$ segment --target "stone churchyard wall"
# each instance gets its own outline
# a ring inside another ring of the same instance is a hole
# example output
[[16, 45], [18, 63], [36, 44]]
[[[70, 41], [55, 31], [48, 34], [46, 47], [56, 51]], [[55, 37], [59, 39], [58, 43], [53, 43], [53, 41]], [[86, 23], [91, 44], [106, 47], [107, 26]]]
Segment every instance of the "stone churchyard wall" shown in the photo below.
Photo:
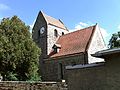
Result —
[[17, 81], [1, 81], [0, 84], [0, 90], [69, 90], [65, 87], [67, 87], [65, 83], [50, 82], [31, 82]]
[[107, 60], [105, 63], [101, 64], [97, 64], [83, 65], [83, 66], [81, 65], [77, 66], [77, 65], [75, 66], [67, 67], [68, 83], [68, 89], [71, 90], [120, 90], [120, 59], [114, 59], [112, 60]]
[[81, 65], [80, 67], [78, 66], [74, 67], [76, 68], [72, 67], [71, 69], [68, 69], [69, 67], [67, 69], [68, 81], [68, 89], [71, 90], [106, 90], [104, 89], [103, 89], [105, 85], [104, 81], [105, 77], [104, 71], [104, 67], [103, 65], [97, 66], [86, 67], [85, 65], [85, 67]]

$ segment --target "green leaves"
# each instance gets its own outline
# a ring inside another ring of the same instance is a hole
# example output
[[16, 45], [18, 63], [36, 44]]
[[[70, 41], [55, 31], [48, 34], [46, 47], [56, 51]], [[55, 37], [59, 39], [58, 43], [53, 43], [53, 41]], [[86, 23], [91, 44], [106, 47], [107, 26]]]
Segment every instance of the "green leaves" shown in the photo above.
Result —
[[111, 48], [116, 48], [120, 47], [120, 32], [118, 32], [113, 34], [112, 35], [112, 36], [109, 42], [110, 49]]
[[[31, 80], [36, 75], [38, 78], [38, 72], [37, 74], [39, 62], [40, 49], [37, 46], [33, 41], [30, 34], [29, 30], [29, 26], [26, 26], [25, 23], [20, 20], [17, 16], [13, 16], [12, 18], [6, 18], [2, 19], [1, 23], [0, 24], [0, 72], [3, 76], [5, 80], [14, 80], [9, 78], [11, 77], [17, 80]], [[8, 79], [6, 75], [8, 75], [10, 76]]]

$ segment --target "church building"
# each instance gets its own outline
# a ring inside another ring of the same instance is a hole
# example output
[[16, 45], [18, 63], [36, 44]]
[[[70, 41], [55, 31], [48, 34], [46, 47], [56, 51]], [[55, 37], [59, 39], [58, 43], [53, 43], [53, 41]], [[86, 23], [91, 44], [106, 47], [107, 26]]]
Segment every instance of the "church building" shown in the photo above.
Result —
[[96, 63], [104, 61], [103, 59], [93, 57], [93, 56], [90, 55], [105, 48], [105, 44], [100, 30], [100, 27], [96, 24], [92, 26], [87, 27], [83, 29], [77, 30], [73, 32], [69, 32], [69, 31], [64, 24], [59, 18], [59, 20], [47, 15], [41, 11], [40, 11], [37, 18], [33, 28], [32, 34], [32, 38], [41, 49], [42, 55], [41, 53], [40, 60], [40, 71], [42, 78], [43, 81], [53, 81], [66, 80], [67, 78], [67, 76], [65, 67], [70, 65], [73, 66], [79, 64], [86, 65], [84, 64]]

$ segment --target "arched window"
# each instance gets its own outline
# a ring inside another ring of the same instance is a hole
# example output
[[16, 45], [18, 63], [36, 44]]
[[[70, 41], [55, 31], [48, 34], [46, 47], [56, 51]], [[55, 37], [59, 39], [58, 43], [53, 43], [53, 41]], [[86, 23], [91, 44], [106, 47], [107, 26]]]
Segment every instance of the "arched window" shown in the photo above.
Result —
[[54, 31], [54, 36], [57, 37], [58, 37], [58, 33], [56, 29]]
[[62, 35], [64, 35], [64, 32], [62, 32]]

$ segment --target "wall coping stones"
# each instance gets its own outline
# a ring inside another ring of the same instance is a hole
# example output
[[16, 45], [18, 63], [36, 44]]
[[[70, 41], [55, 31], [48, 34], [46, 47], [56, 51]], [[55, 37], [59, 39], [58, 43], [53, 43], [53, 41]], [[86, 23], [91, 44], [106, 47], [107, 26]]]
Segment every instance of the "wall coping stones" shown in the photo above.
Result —
[[104, 65], [104, 62], [100, 62], [100, 63], [86, 64], [82, 65], [84, 64], [80, 64], [72, 66], [73, 65], [66, 66], [67, 71], [68, 70], [77, 69], [87, 68], [99, 66]]
[[67, 87], [66, 83], [58, 82], [48, 82], [34, 81], [1, 81], [0, 84], [0, 90], [68, 90]]

